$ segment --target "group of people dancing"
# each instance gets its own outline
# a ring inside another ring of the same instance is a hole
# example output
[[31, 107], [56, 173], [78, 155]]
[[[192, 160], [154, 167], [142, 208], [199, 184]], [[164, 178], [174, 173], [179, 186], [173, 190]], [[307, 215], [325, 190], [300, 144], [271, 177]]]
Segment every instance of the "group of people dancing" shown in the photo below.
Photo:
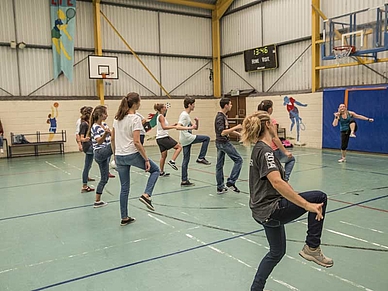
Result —
[[[277, 122], [270, 116], [273, 112], [273, 101], [265, 100], [259, 104], [256, 112], [246, 117], [242, 123], [233, 127], [229, 126], [227, 115], [232, 108], [232, 101], [225, 97], [220, 99], [220, 109], [215, 118], [214, 127], [216, 135], [215, 145], [217, 149], [216, 178], [218, 195], [229, 191], [240, 192], [236, 184], [242, 168], [243, 159], [229, 139], [229, 135], [237, 135], [242, 143], [247, 146], [254, 144], [249, 163], [249, 189], [250, 195], [249, 204], [254, 220], [263, 226], [270, 249], [260, 263], [250, 290], [263, 290], [270, 273], [286, 253], [286, 237], [284, 225], [308, 212], [308, 227], [305, 244], [299, 254], [305, 259], [326, 267], [333, 267], [333, 260], [323, 254], [320, 246], [323, 226], [327, 204], [327, 195], [319, 190], [296, 193], [289, 183], [290, 176], [295, 163], [292, 153], [284, 147], [277, 134]], [[101, 177], [96, 190], [95, 209], [108, 204], [100, 199], [109, 177], [109, 165], [112, 154], [120, 181], [120, 204], [121, 220], [120, 225], [124, 226], [134, 222], [135, 218], [128, 215], [128, 199], [130, 188], [130, 172], [132, 165], [149, 173], [144, 192], [138, 199], [150, 210], [155, 211], [152, 201], [152, 194], [158, 178], [169, 175], [165, 168], [167, 153], [170, 149], [174, 150], [173, 156], [167, 163], [173, 170], [179, 170], [176, 161], [179, 154], [183, 152], [181, 168], [181, 186], [194, 186], [187, 176], [192, 144], [201, 143], [200, 151], [196, 162], [205, 165], [212, 164], [205, 158], [210, 140], [209, 136], [192, 134], [200, 127], [198, 118], [191, 119], [190, 114], [195, 108], [195, 97], [186, 97], [183, 102], [184, 108], [177, 123], [171, 124], [166, 120], [166, 104], [155, 104], [154, 108], [157, 112], [156, 141], [161, 153], [159, 166], [149, 158], [143, 145], [144, 139], [144, 117], [137, 113], [141, 103], [140, 95], [132, 92], [122, 99], [114, 118], [112, 130], [104, 123], [108, 116], [106, 106], [100, 105], [94, 108], [86, 107], [82, 110], [82, 114], [79, 135], [80, 146], [85, 154], [85, 163], [82, 178], [83, 186], [81, 192], [90, 192], [90, 188], [87, 184], [89, 171], [94, 157], [99, 167]], [[346, 129], [343, 123], [350, 118], [356, 118], [372, 121], [374, 120], [346, 110], [341, 103], [332, 125], [341, 124], [341, 135], [354, 136], [356, 131], [351, 122]], [[229, 157], [234, 164], [225, 184], [224, 168], [225, 156]], [[180, 130], [178, 143], [167, 132], [172, 129]], [[285, 164], [284, 170], [281, 163]], [[341, 157], [345, 158], [345, 152]]]

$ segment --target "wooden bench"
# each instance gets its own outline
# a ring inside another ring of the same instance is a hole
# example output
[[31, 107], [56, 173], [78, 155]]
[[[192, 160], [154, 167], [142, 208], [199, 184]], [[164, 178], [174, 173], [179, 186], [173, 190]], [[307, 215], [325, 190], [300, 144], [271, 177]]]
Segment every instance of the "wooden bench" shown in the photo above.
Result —
[[[7, 142], [7, 158], [19, 157], [32, 156], [36, 156], [48, 154], [64, 154], [64, 144], [66, 141], [66, 131], [62, 130], [61, 132], [53, 133], [42, 133], [38, 131], [33, 134], [17, 134], [11, 133], [10, 136], [10, 143]], [[19, 137], [25, 137], [21, 139], [21, 143], [15, 142]], [[49, 141], [50, 136], [53, 135], [51, 140]]]

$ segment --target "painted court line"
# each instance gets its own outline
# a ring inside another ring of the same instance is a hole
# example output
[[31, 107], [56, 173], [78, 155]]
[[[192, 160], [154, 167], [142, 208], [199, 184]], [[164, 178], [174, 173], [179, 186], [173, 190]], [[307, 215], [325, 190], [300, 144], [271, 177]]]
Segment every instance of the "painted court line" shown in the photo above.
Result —
[[[209, 246], [236, 239], [242, 237], [251, 235], [257, 233], [261, 232], [265, 229], [258, 229], [250, 232], [215, 241], [202, 245], [197, 246], [174, 252], [169, 253], [151, 258], [146, 259], [131, 263], [104, 270], [97, 272], [84, 275], [52, 284], [48, 285], [32, 290], [32, 291], [36, 291], [49, 289], [55, 287], [67, 284], [81, 280], [94, 277], [99, 275], [108, 273], [126, 268], [145, 263], [177, 255], [196, 250]], [[378, 197], [374, 198], [354, 204], [355, 205], [349, 205], [329, 211], [326, 213], [334, 212], [342, 210], [359, 205], [363, 203], [367, 203], [373, 201], [386, 198], [388, 195]], [[302, 218], [293, 222], [296, 222], [306, 218]], [[371, 291], [371, 290], [364, 287], [367, 291]]]

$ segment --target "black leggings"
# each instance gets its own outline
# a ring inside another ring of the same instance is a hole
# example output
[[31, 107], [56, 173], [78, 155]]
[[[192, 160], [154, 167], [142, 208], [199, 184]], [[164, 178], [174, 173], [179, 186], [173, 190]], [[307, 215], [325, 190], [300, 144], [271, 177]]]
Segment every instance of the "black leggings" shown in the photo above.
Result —
[[[345, 131], [341, 131], [341, 150], [346, 150], [348, 146], [349, 139], [351, 131], [350, 128], [349, 129]], [[351, 120], [349, 124], [350, 125], [351, 123], [355, 123], [355, 128], [354, 132], [358, 131], [357, 130], [357, 123], [353, 120]]]

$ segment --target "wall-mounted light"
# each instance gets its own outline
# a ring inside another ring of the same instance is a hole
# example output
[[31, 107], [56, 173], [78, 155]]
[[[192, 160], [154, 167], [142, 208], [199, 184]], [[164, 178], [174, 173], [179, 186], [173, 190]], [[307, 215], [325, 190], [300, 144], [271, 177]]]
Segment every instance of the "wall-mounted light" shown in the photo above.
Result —
[[26, 47], [26, 43], [22, 42], [18, 43], [18, 48], [20, 49], [24, 49]]
[[19, 48], [20, 49], [24, 49], [26, 47], [26, 43], [22, 42], [16, 43], [16, 41], [10, 41], [10, 47], [13, 49]]

